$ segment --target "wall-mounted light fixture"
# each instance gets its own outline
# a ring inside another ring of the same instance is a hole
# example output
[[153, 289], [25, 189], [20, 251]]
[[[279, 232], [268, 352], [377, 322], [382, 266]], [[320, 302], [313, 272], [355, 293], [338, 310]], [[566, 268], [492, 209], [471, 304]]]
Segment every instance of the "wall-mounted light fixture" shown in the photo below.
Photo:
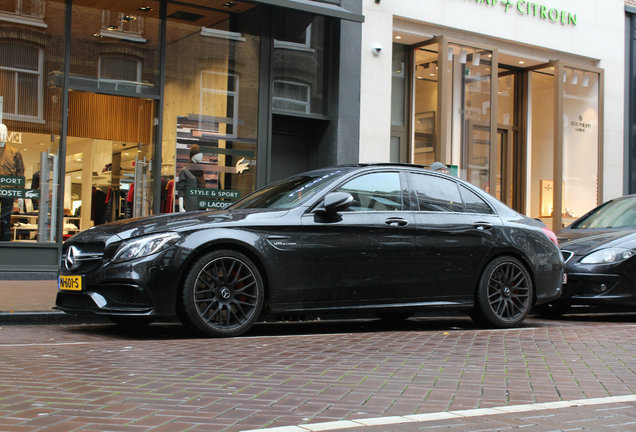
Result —
[[480, 53], [477, 52], [473, 54], [472, 63], [473, 66], [479, 66], [480, 64]]
[[584, 76], [582, 84], [583, 87], [588, 87], [589, 85], [589, 78], [590, 80], [588, 73], [584, 73]]

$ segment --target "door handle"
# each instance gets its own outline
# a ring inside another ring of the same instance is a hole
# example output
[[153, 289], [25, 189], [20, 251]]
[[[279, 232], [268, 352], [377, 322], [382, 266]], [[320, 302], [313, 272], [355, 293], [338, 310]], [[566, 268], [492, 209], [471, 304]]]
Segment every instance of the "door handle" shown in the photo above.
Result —
[[409, 223], [408, 222], [407, 220], [400, 217], [391, 217], [387, 219], [386, 218], [385, 222], [387, 225], [394, 226], [405, 226]]
[[477, 222], [473, 225], [475, 229], [482, 230], [489, 230], [493, 228], [493, 224], [486, 222]]

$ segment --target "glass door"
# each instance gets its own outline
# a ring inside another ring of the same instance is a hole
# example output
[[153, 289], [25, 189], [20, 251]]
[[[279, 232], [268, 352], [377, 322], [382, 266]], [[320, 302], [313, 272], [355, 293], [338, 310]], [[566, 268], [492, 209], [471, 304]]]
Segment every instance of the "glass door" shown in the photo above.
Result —
[[550, 227], [553, 227], [554, 195], [554, 169], [555, 139], [555, 66], [548, 65], [529, 71], [528, 111], [529, 118], [527, 145], [529, 155], [526, 168], [529, 173], [530, 180], [527, 186], [529, 199], [527, 203], [526, 214], [534, 218], [539, 218]]

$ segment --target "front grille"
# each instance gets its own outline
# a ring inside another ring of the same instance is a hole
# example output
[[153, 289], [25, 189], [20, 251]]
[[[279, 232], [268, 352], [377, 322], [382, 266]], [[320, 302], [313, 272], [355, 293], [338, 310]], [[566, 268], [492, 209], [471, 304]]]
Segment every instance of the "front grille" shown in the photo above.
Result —
[[[98, 267], [102, 259], [104, 252], [104, 243], [64, 243], [60, 265], [61, 270], [65, 273], [87, 273]], [[72, 246], [74, 249], [74, 260], [75, 264], [71, 266], [68, 260], [69, 251]]]
[[107, 300], [110, 307], [151, 307], [151, 302], [140, 287], [132, 284], [109, 284], [107, 285], [101, 285], [96, 291], [103, 295]]
[[561, 252], [564, 263], [566, 263], [574, 254], [574, 253], [570, 251], [562, 250]]

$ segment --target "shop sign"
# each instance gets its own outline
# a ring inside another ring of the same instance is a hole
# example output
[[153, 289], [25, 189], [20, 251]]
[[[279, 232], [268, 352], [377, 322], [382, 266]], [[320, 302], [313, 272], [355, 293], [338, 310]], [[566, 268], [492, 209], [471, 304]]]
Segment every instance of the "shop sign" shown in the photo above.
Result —
[[219, 189], [197, 188], [189, 188], [188, 191], [188, 195], [200, 198], [213, 199], [221, 199], [236, 200], [240, 198], [240, 192], [237, 190], [223, 190]]
[[223, 209], [225, 208], [240, 198], [240, 191], [236, 190], [226, 190], [202, 188], [191, 188], [187, 190], [188, 196], [192, 196], [198, 198], [198, 207], [201, 209]]
[[502, 0], [474, 0], [478, 3], [485, 4], [492, 6], [499, 5], [505, 8], [506, 13], [510, 10], [516, 10], [518, 14], [530, 16], [556, 23], [558, 22], [564, 25], [577, 26], [577, 17], [576, 13], [555, 8], [551, 8], [550, 6], [529, 1], [519, 0], [520, 1]]
[[6, 176], [0, 175], [0, 187], [20, 187], [24, 188], [25, 184], [25, 177], [21, 176]]
[[23, 189], [0, 187], [0, 198], [10, 198], [15, 199], [19, 198], [34, 199], [40, 199], [40, 189]]
[[583, 116], [580, 115], [578, 118], [578, 121], [572, 120], [569, 122], [569, 126], [573, 127], [575, 131], [579, 132], [584, 133], [592, 127], [592, 124], [588, 122], [585, 122]]
[[233, 203], [229, 201], [207, 200], [199, 200], [198, 205], [200, 209], [216, 209], [220, 210], [225, 208], [232, 204]]

